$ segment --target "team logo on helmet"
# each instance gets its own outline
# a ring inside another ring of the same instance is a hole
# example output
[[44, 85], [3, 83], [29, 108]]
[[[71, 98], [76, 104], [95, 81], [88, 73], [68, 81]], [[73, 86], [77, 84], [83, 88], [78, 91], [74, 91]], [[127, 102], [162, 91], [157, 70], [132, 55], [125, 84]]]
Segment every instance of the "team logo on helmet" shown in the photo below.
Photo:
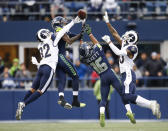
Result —
[[135, 31], [131, 30], [132, 31], [128, 31], [122, 36], [122, 40], [127, 42], [128, 44], [132, 45], [137, 43], [138, 39], [138, 35]]
[[91, 56], [92, 54], [92, 46], [86, 43], [84, 43], [80, 46], [79, 51], [79, 53], [81, 58], [86, 57], [87, 58]]
[[54, 30], [55, 29], [58, 27], [63, 27], [66, 22], [67, 24], [67, 19], [64, 18], [60, 16], [55, 17], [52, 21], [51, 24]]

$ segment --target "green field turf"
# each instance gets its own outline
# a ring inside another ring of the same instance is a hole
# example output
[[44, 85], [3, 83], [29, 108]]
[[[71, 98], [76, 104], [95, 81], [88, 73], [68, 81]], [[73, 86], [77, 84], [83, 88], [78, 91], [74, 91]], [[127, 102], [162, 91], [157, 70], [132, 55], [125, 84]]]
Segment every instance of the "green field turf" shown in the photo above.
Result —
[[134, 125], [129, 123], [130, 122], [106, 122], [106, 126], [103, 128], [100, 127], [98, 122], [94, 122], [88, 123], [84, 122], [76, 123], [65, 123], [61, 122], [51, 123], [46, 123], [42, 122], [44, 123], [0, 123], [0, 131], [168, 131], [168, 122], [140, 122]]

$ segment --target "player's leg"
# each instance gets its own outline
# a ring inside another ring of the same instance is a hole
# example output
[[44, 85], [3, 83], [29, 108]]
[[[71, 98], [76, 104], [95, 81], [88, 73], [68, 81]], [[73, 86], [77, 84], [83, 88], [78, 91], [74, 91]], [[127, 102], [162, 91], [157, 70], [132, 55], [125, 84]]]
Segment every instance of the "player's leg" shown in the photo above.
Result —
[[59, 97], [58, 104], [67, 109], [71, 109], [72, 107], [69, 103], [65, 101], [64, 96], [64, 90], [66, 82], [66, 74], [63, 68], [61, 68], [62, 63], [59, 59], [56, 71], [56, 75], [58, 79], [59, 83], [58, 81], [58, 89]]
[[37, 91], [35, 91], [26, 101], [25, 99], [25, 103], [24, 101], [25, 105], [27, 105], [31, 103], [37, 99], [43, 94], [45, 93], [51, 84], [51, 83], [53, 79], [54, 74], [54, 70], [49, 66], [44, 65], [41, 67], [42, 71], [42, 76], [40, 80], [40, 85]]
[[[139, 106], [146, 108], [151, 109], [153, 114], [154, 115], [159, 119], [161, 116], [160, 107], [159, 102], [158, 104], [156, 100], [149, 100], [144, 98], [139, 95], [137, 95], [136, 99], [134, 99], [136, 100], [131, 103], [136, 104]], [[133, 84], [132, 87], [137, 87], [136, 86], [136, 82], [135, 79], [136, 81], [136, 76], [134, 72], [132, 70], [132, 76], [134, 80], [135, 81], [130, 84]], [[132, 95], [136, 94], [135, 93], [135, 88], [134, 89], [133, 91], [132, 89]]]
[[160, 119], [161, 116], [160, 107], [159, 103], [155, 100], [149, 100], [144, 98], [139, 95], [138, 95], [136, 100], [136, 104], [142, 107], [147, 108], [152, 110], [153, 115], [155, 115], [157, 119]]
[[110, 115], [109, 104], [109, 100], [107, 100], [105, 111], [106, 117], [108, 119], [110, 119]]
[[19, 120], [21, 119], [21, 114], [22, 116], [23, 109], [25, 106], [25, 101], [39, 88], [41, 76], [42, 75], [42, 71], [41, 68], [40, 68], [37, 73], [35, 78], [33, 82], [32, 88], [27, 92], [23, 100], [23, 101], [18, 103], [18, 107], [16, 111], [16, 119]]
[[[124, 96], [125, 98], [126, 99], [131, 102], [131, 103], [136, 104], [142, 107], [151, 109], [153, 113], [153, 115], [154, 115], [158, 118], [160, 118], [161, 117], [160, 106], [157, 102], [158, 101], [154, 101], [148, 100], [136, 94], [135, 95], [136, 85], [136, 76], [134, 72], [132, 71], [131, 70], [131, 74], [132, 80], [130, 84], [129, 83], [129, 92], [128, 94], [126, 90], [125, 92], [126, 92]], [[125, 86], [128, 86], [127, 84], [125, 82]]]
[[65, 71], [61, 68], [61, 63], [59, 62], [56, 69], [56, 76], [58, 80], [58, 90], [59, 96], [64, 96], [64, 90], [66, 83], [66, 75]]
[[79, 82], [79, 77], [76, 70], [74, 66], [64, 55], [61, 54], [59, 55], [61, 60], [62, 66], [61, 66], [64, 70], [72, 79], [73, 96], [73, 99], [72, 106], [77, 107], [85, 107], [85, 103], [80, 103], [78, 99]]
[[24, 101], [30, 96], [38, 89], [40, 84], [40, 80], [42, 75], [41, 71], [38, 71], [36, 76], [34, 80], [33, 81], [32, 87], [31, 88], [25, 95], [23, 101]]
[[108, 76], [103, 76], [99, 79], [101, 79], [101, 90], [100, 88], [101, 92], [101, 96], [100, 109], [100, 123], [101, 127], [104, 127], [105, 125], [105, 109], [107, 102], [108, 97], [110, 89], [110, 84], [108, 80], [109, 78], [106, 77]]
[[128, 71], [122, 74], [122, 90], [123, 88], [122, 96], [122, 100], [124, 104], [127, 111], [126, 116], [130, 119], [131, 123], [135, 124], [136, 122], [135, 117], [134, 119], [134, 114], [132, 112], [131, 107], [129, 103], [132, 102], [130, 103], [135, 103], [135, 101], [137, 97], [137, 95], [132, 93], [134, 92], [132, 91], [135, 91], [136, 87], [135, 85], [134, 87], [134, 82], [136, 82], [136, 78], [132, 76], [131, 70], [130, 72], [128, 69]]

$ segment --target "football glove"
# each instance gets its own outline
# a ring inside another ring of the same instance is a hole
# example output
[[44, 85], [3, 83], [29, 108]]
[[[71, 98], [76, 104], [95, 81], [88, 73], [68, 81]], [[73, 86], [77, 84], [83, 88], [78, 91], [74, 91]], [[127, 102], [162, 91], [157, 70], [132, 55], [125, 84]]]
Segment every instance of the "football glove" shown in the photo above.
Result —
[[102, 38], [105, 42], [109, 44], [111, 41], [110, 37], [108, 35], [104, 35]]
[[34, 64], [38, 66], [39, 66], [39, 64], [36, 58], [37, 57], [33, 57], [33, 55], [31, 60], [32, 64]]
[[105, 11], [105, 16], [104, 14], [103, 18], [106, 23], [109, 23], [109, 19], [107, 11]]

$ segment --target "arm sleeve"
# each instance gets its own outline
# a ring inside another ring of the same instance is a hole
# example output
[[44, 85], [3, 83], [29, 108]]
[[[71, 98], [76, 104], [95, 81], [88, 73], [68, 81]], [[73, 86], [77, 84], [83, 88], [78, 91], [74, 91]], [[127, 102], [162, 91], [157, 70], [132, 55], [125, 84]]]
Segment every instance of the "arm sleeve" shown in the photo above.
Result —
[[121, 50], [119, 49], [111, 42], [109, 45], [113, 52], [117, 55], [125, 55], [123, 56], [127, 55], [127, 51], [125, 50]]
[[69, 31], [70, 29], [74, 24], [74, 22], [72, 20], [70, 23], [65, 26], [64, 27], [64, 28], [59, 31], [57, 35], [55, 40], [54, 41], [54, 46], [56, 46], [57, 45], [59, 41], [65, 33]]

